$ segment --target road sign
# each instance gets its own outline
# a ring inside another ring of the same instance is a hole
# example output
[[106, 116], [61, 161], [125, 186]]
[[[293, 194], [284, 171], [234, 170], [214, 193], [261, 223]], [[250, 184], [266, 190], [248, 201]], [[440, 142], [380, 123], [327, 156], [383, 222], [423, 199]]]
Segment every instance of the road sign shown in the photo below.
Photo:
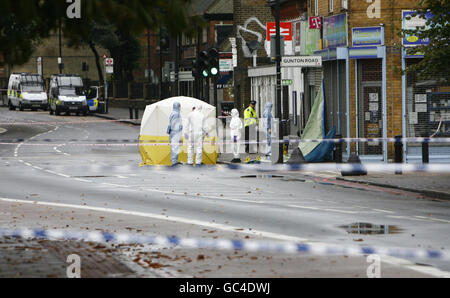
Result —
[[282, 57], [281, 63], [281, 67], [321, 67], [322, 65], [322, 57], [320, 56], [284, 56], [286, 57]]
[[293, 81], [289, 79], [287, 80], [282, 80], [282, 85], [284, 86], [288, 86], [292, 85]]
[[104, 61], [107, 57], [106, 53], [105, 55], [104, 53], [102, 57], [103, 59]]
[[42, 64], [42, 57], [38, 57], [37, 60], [37, 73], [41, 75], [41, 76], [43, 75]]
[[106, 74], [113, 74], [114, 72], [114, 67], [112, 66], [106, 66], [105, 69]]
[[[284, 40], [287, 41], [292, 41], [293, 33], [292, 27], [292, 23], [290, 22], [280, 22], [280, 32], [281, 36], [284, 36]], [[271, 41], [271, 36], [275, 36], [276, 34], [276, 23], [274, 22], [268, 22], [267, 25], [267, 41]]]
[[113, 66], [114, 64], [114, 59], [112, 58], [107, 58], [103, 61], [105, 61], [105, 66]]

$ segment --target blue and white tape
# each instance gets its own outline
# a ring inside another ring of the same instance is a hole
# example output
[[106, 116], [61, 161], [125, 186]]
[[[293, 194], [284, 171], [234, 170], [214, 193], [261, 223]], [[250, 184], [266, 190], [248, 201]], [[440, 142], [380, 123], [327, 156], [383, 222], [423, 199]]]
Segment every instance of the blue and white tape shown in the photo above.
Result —
[[[115, 140], [111, 139], [103, 139], [93, 140], [88, 144], [86, 139], [45, 139], [41, 140], [13, 139], [0, 139], [0, 145], [16, 145], [22, 142], [22, 145], [35, 146], [47, 146], [51, 145], [72, 146], [167, 146], [172, 144], [165, 142], [141, 141], [134, 139], [119, 139]], [[307, 139], [283, 140], [276, 140], [270, 141], [274, 144], [279, 143], [334, 143], [353, 143], [357, 142], [362, 143], [381, 143], [385, 142], [392, 143], [450, 143], [450, 138], [427, 138], [421, 137], [419, 138], [350, 138], [328, 139]], [[239, 144], [246, 145], [267, 144], [267, 141], [246, 141], [242, 140]], [[235, 144], [231, 141], [223, 141], [219, 142], [203, 142], [204, 145], [220, 145]], [[56, 142], [65, 142], [62, 144], [53, 144]]]
[[378, 247], [362, 246], [325, 245], [321, 244], [309, 244], [290, 242], [275, 242], [250, 240], [210, 239], [181, 238], [173, 236], [139, 235], [135, 234], [115, 233], [110, 233], [97, 231], [93, 232], [58, 230], [26, 229], [0, 229], [0, 237], [13, 237], [27, 239], [32, 239], [58, 241], [80, 241], [100, 243], [109, 243], [129, 245], [140, 244], [160, 245], [170, 247], [227, 250], [240, 250], [250, 252], [285, 253], [290, 254], [301, 254], [323, 256], [361, 256], [375, 254], [411, 259], [423, 259], [450, 260], [450, 256], [449, 252], [444, 250]]
[[[260, 173], [291, 172], [334, 172], [337, 174], [343, 172], [367, 171], [368, 174], [375, 173], [394, 173], [401, 171], [404, 173], [415, 173], [419, 172], [426, 173], [433, 173], [450, 174], [450, 164], [437, 163], [423, 164], [389, 164], [381, 163], [353, 164], [349, 163], [345, 164], [321, 163], [289, 164], [273, 164], [269, 162], [262, 162], [258, 164], [232, 164], [203, 165], [200, 167], [195, 167], [188, 165], [179, 165], [175, 167], [159, 165], [140, 167], [134, 164], [124, 165], [76, 165], [67, 166], [61, 165], [52, 165], [51, 170], [66, 173], [88, 173], [92, 174], [99, 173], [122, 174], [131, 173], [135, 174], [150, 171], [167, 171], [190, 172], [194, 173], [200, 171], [204, 172], [213, 171], [241, 171], [244, 173]], [[42, 169], [47, 170], [47, 168]]]

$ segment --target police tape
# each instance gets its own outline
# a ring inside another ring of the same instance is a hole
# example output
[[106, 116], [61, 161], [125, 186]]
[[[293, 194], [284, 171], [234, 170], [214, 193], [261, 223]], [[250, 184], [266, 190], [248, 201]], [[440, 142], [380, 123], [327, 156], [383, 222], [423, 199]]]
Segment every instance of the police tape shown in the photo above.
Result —
[[369, 174], [374, 173], [393, 174], [399, 171], [403, 173], [429, 173], [450, 174], [450, 163], [445, 164], [441, 163], [419, 164], [375, 163], [356, 164], [348, 163], [344, 164], [326, 163], [283, 164], [273, 164], [268, 161], [259, 161], [255, 163], [244, 164], [226, 163], [221, 163], [214, 165], [208, 165], [194, 166], [186, 164], [180, 164], [176, 166], [156, 165], [148, 165], [144, 166], [132, 165], [71, 165], [69, 166], [53, 164], [50, 168], [54, 171], [76, 173], [76, 172], [85, 173], [89, 172], [91, 176], [95, 173], [103, 173], [127, 175], [127, 173], [138, 174], [143, 174], [148, 171], [173, 171], [191, 173], [217, 171], [221, 173], [228, 171], [232, 172], [251, 173], [256, 173], [255, 178], [276, 178], [271, 174], [294, 173], [327, 173], [327, 175], [333, 173], [339, 176], [343, 173], [357, 173], [366, 172]]
[[[282, 143], [280, 144], [314, 143], [332, 143], [336, 144], [343, 143], [381, 143], [385, 142], [390, 143], [450, 143], [450, 138], [429, 138], [422, 137], [418, 138], [351, 138], [329, 139], [306, 139], [284, 140], [273, 140], [269, 143], [275, 144]], [[108, 139], [91, 140], [97, 143], [86, 143], [78, 144], [78, 146], [104, 146], [108, 145], [115, 146], [167, 146], [173, 145], [173, 143], [167, 142], [145, 141], [134, 139], [124, 139], [120, 140]], [[0, 139], [0, 145], [15, 145], [21, 143], [24, 145], [35, 145], [44, 146], [50, 144], [31, 144], [34, 142], [43, 142], [48, 143], [65, 141], [70, 143], [59, 144], [57, 145], [64, 146], [68, 145], [77, 146], [74, 142], [86, 142], [86, 139], [44, 139], [40, 140], [36, 139], [31, 140], [27, 139]], [[209, 141], [205, 141], [201, 143], [194, 143], [194, 145], [199, 144], [215, 146], [218, 145], [229, 145], [238, 143], [241, 145], [247, 145], [268, 144], [268, 141], [241, 141], [237, 142], [231, 141], [213, 142]], [[187, 145], [189, 142], [185, 140], [184, 144]]]
[[97, 231], [90, 232], [80, 231], [56, 230], [30, 229], [0, 229], [0, 237], [8, 237], [26, 239], [46, 240], [53, 241], [79, 241], [99, 243], [103, 244], [140, 245], [154, 245], [165, 246], [169, 248], [206, 249], [232, 251], [296, 254], [323, 256], [363, 256], [375, 254], [410, 259], [450, 260], [450, 253], [444, 250], [389, 247], [360, 246], [352, 245], [347, 246], [341, 245], [310, 244], [291, 242], [226, 239], [207, 239], [185, 238], [173, 236], [144, 235], [124, 233], [113, 233]]

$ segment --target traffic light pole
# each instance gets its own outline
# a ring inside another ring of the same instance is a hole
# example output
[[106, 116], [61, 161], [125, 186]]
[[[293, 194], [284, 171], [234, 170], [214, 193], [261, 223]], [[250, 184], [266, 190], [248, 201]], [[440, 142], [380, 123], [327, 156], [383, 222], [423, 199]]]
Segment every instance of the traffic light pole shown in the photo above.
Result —
[[217, 83], [217, 77], [215, 77], [213, 78], [214, 82], [214, 105], [216, 108], [216, 119], [218, 116], [218, 100]]
[[280, 24], [280, 0], [276, 0], [275, 12], [276, 24], [276, 65], [277, 79], [276, 92], [276, 105], [277, 109], [276, 112], [278, 120], [279, 149], [278, 150], [278, 159], [276, 163], [281, 164], [283, 163], [283, 145], [282, 140], [283, 136], [282, 131], [282, 124], [281, 101], [281, 57]]

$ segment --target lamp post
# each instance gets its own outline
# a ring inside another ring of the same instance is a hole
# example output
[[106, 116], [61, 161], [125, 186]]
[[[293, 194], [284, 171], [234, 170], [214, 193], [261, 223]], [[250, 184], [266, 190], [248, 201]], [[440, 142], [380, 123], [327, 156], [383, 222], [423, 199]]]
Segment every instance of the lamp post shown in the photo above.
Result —
[[282, 132], [282, 128], [281, 97], [281, 58], [280, 25], [280, 0], [275, 0], [275, 7], [276, 29], [276, 70], [277, 74], [276, 93], [276, 105], [277, 109], [276, 112], [278, 120], [278, 128], [279, 142], [278, 159], [276, 163], [281, 164], [283, 163], [283, 147], [282, 139], [283, 137]]

